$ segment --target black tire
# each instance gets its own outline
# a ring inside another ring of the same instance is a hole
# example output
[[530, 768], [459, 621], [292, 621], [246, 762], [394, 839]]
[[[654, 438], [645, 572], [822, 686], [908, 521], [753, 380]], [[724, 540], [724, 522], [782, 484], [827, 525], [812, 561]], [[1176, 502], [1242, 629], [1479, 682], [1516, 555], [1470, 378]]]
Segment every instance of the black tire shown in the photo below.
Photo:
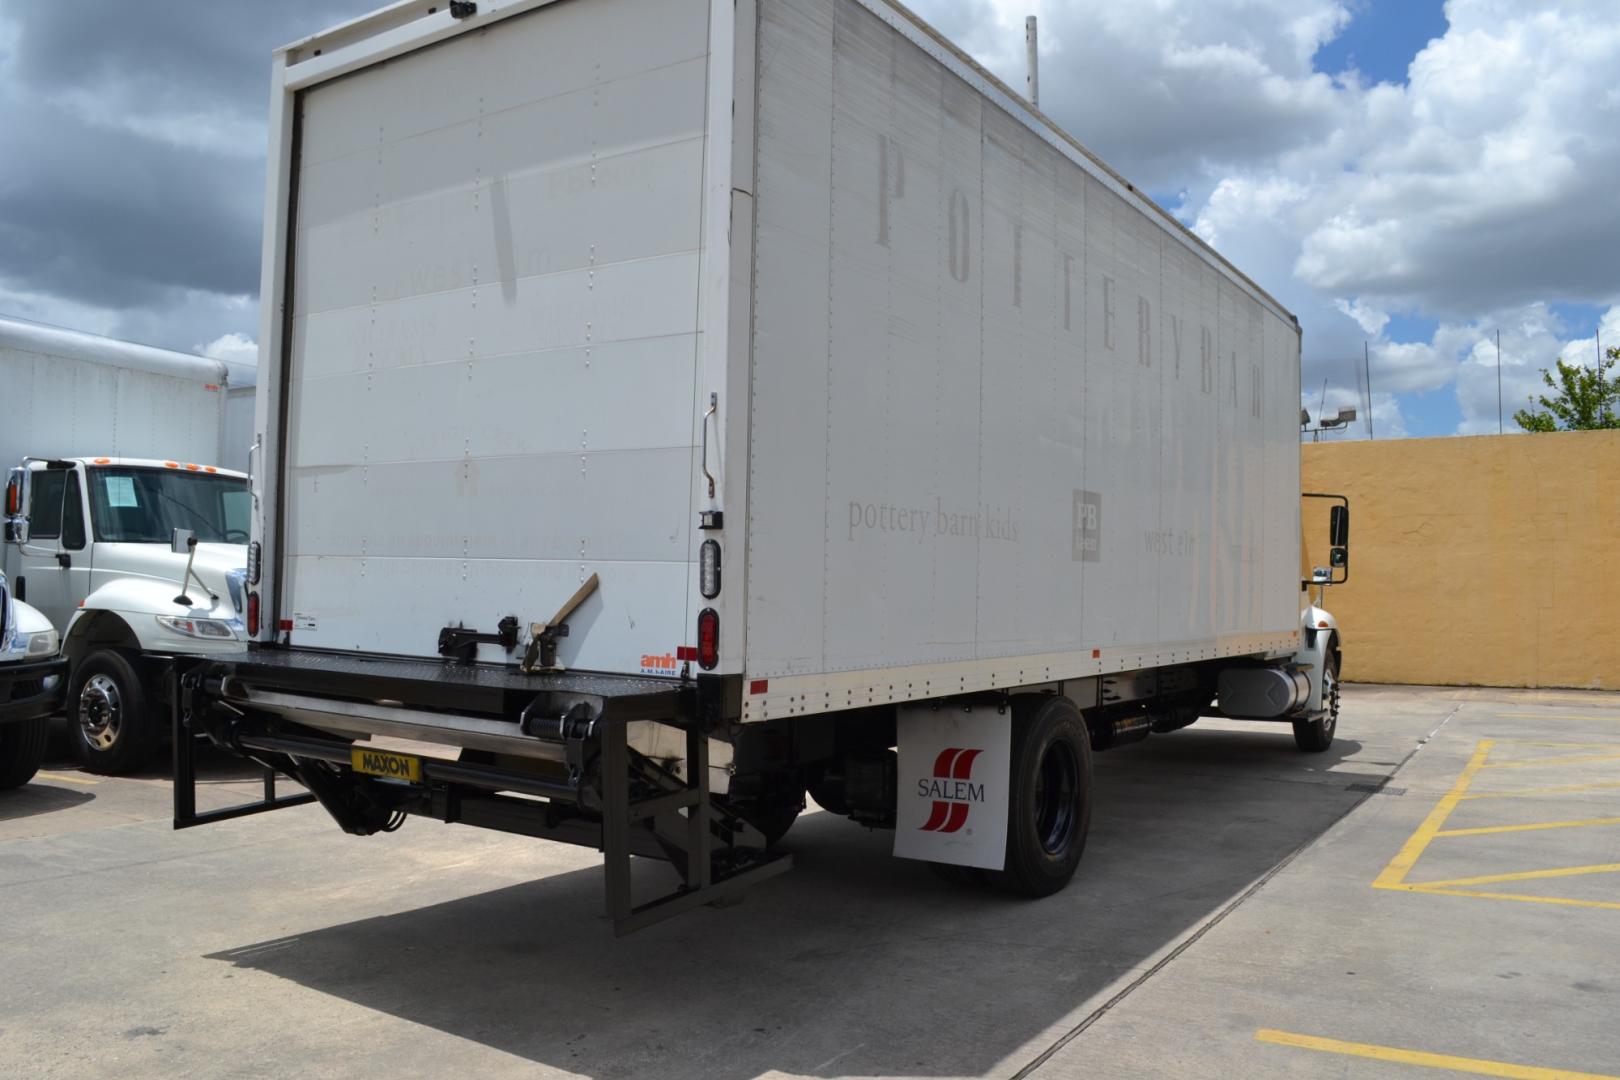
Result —
[[1329, 750], [1335, 737], [1339, 708], [1339, 660], [1336, 652], [1329, 651], [1324, 668], [1325, 681], [1324, 694], [1326, 714], [1322, 719], [1294, 721], [1293, 730], [1297, 747], [1301, 752], [1318, 753]]
[[987, 876], [1008, 892], [1034, 897], [1050, 896], [1064, 888], [1077, 870], [1089, 828], [1092, 793], [1092, 754], [1087, 727], [1075, 703], [1060, 695], [1021, 695], [1013, 699], [1009, 815], [1004, 868]]
[[149, 695], [128, 655], [108, 648], [89, 653], [73, 672], [66, 707], [69, 736], [77, 759], [87, 771], [115, 776], [138, 769], [148, 761], [160, 742], [161, 733], [157, 719], [151, 712]]
[[729, 809], [746, 821], [763, 835], [767, 848], [774, 848], [785, 836], [804, 809], [804, 788], [802, 780], [791, 774], [776, 774], [770, 778], [769, 784], [762, 783], [750, 785], [755, 791], [763, 788], [771, 793], [766, 797], [755, 797], [729, 802]]
[[0, 790], [13, 789], [27, 783], [37, 772], [44, 759], [49, 731], [49, 719], [41, 718], [32, 720], [0, 725]]
[[838, 816], [850, 817], [851, 809], [845, 797], [842, 782], [834, 783], [829, 781], [824, 777], [818, 777], [809, 784], [808, 793], [822, 808]]

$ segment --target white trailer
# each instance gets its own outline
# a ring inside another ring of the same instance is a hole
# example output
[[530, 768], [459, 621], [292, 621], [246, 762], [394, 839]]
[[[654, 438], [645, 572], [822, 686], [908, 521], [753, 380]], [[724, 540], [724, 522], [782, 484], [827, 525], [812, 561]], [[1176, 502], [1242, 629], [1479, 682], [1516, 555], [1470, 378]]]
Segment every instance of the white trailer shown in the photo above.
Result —
[[[408, 0], [275, 53], [263, 288], [252, 608], [265, 611], [246, 661], [200, 664], [187, 675], [183, 724], [304, 783], [350, 832], [371, 833], [415, 813], [603, 847], [611, 911], [621, 931], [786, 867], [772, 846], [811, 792], [823, 806], [896, 830], [896, 852], [1036, 894], [1062, 887], [1079, 859], [1089, 805], [1090, 752], [1194, 721], [1219, 693], [1224, 714], [1293, 722], [1302, 747], [1324, 749], [1335, 724], [1337, 629], [1300, 597], [1299, 325], [1274, 299], [920, 20], [889, 0]], [[671, 858], [687, 888], [647, 906], [629, 898], [630, 853]], [[191, 801], [182, 767], [176, 820], [202, 822]], [[440, 746], [438, 753], [386, 751], [387, 736]]]
[[203, 357], [0, 316], [0, 384], [4, 397], [4, 423], [0, 423], [0, 461], [14, 465], [25, 457], [64, 458], [94, 454], [111, 457], [162, 458], [218, 463], [224, 452], [224, 416], [226, 393], [233, 384], [227, 363]]

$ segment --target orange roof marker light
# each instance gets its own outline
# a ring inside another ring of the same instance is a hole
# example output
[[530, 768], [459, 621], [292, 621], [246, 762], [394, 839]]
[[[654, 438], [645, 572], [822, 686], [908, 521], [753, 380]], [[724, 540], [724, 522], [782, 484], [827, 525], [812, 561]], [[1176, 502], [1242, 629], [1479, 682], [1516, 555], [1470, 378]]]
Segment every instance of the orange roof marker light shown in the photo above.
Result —
[[188, 463], [184, 466], [186, 470], [195, 472], [200, 470], [200, 466], [192, 463]]
[[167, 468], [179, 468], [178, 463], [173, 461], [165, 461], [163, 465]]
[[208, 473], [213, 474], [218, 472], [218, 468], [211, 466], [205, 466], [203, 471]]
[[93, 460], [93, 464], [103, 465], [111, 463], [111, 459], [107, 457], [98, 457]]

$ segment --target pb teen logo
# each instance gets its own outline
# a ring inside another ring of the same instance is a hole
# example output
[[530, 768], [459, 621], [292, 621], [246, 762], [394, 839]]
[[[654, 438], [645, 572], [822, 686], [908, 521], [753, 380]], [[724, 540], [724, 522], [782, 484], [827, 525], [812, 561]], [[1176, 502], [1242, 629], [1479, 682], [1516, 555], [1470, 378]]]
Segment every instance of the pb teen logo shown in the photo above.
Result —
[[947, 748], [938, 755], [933, 770], [933, 777], [918, 780], [918, 796], [933, 799], [931, 814], [920, 830], [955, 834], [964, 827], [972, 804], [984, 802], [984, 784], [971, 782], [972, 767], [976, 759], [983, 751], [979, 749]]

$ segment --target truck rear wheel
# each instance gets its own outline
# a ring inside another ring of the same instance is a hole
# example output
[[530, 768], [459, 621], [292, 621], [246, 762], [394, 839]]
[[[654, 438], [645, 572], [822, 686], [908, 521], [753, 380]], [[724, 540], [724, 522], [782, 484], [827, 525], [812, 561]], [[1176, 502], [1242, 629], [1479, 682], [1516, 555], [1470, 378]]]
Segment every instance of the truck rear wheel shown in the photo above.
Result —
[[1011, 892], [1034, 897], [1048, 896], [1063, 889], [1077, 870], [1088, 832], [1091, 805], [1092, 771], [1090, 739], [1086, 724], [1074, 703], [1062, 695], [1021, 695], [1013, 699], [1009, 819], [1004, 869], [989, 875], [998, 886]]
[[87, 771], [114, 775], [136, 770], [149, 759], [160, 737], [150, 713], [148, 695], [133, 665], [124, 653], [104, 648], [90, 653], [78, 664], [72, 676], [67, 705], [68, 725], [75, 755]]
[[27, 783], [37, 772], [44, 759], [49, 727], [49, 719], [42, 718], [14, 723], [0, 725], [0, 790], [12, 789]]
[[1329, 750], [1335, 737], [1339, 706], [1339, 661], [1336, 653], [1328, 652], [1324, 666], [1322, 696], [1325, 715], [1319, 719], [1295, 721], [1293, 727], [1296, 744], [1301, 751], [1314, 753]]

